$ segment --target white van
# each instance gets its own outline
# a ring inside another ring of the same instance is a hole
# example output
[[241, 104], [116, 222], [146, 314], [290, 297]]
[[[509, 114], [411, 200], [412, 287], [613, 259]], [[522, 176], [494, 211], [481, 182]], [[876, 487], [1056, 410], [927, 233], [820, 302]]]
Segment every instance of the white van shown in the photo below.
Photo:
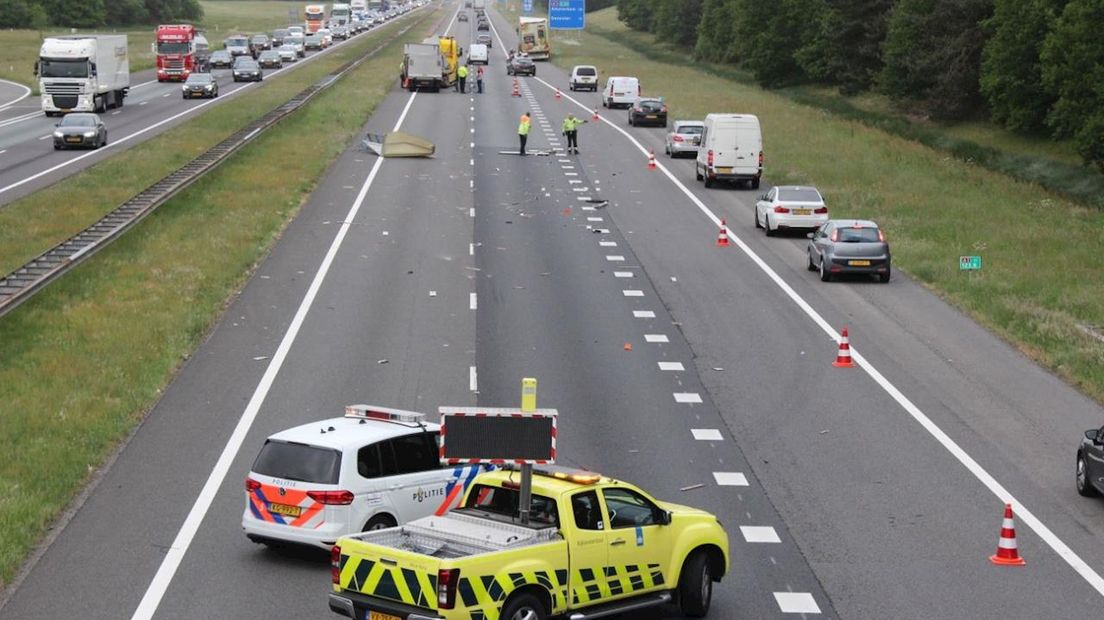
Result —
[[642, 95], [642, 90], [638, 79], [634, 77], [613, 76], [608, 78], [605, 88], [603, 92], [602, 103], [604, 107], [611, 108], [618, 106], [631, 107], [636, 100]]
[[762, 139], [759, 118], [749, 114], [713, 114], [706, 115], [695, 167], [697, 180], [704, 181], [705, 187], [712, 187], [716, 181], [747, 181], [752, 189], [759, 189], [763, 167]]
[[598, 88], [598, 74], [596, 66], [586, 65], [579, 65], [573, 67], [569, 83], [569, 89], [573, 91], [584, 90], [588, 90], [596, 92]]
[[485, 44], [473, 43], [469, 46], [468, 53], [468, 64], [480, 64], [485, 65], [489, 64], [489, 56], [487, 47]]

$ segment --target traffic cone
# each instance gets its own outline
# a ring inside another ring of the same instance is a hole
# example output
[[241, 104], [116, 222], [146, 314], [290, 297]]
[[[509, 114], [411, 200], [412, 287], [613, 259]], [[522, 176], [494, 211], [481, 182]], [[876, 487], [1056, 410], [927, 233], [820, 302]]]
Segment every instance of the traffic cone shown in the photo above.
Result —
[[654, 149], [650, 149], [648, 159], [647, 168], [651, 170], [656, 170], [656, 164], [654, 152]]
[[517, 78], [515, 77], [513, 81], [512, 92], [511, 97], [521, 97], [519, 85]]
[[1027, 563], [1019, 556], [1014, 526], [1013, 511], [1011, 504], [1006, 504], [1001, 531], [996, 553], [989, 558], [993, 564], [1008, 566], [1023, 566]]
[[840, 368], [849, 368], [853, 367], [850, 351], [849, 342], [848, 329], [844, 327], [839, 345], [839, 348], [837, 358], [835, 362], [833, 362], [833, 366]]
[[729, 241], [726, 223], [724, 219], [722, 219], [717, 241], [716, 244], [719, 247], [729, 247]]
[[596, 107], [593, 111], [592, 118], [591, 120], [597, 121], [599, 118], [598, 110]]
[[561, 98], [561, 93], [558, 88], [556, 89], [555, 90], [555, 98], [556, 100], [560, 100]]

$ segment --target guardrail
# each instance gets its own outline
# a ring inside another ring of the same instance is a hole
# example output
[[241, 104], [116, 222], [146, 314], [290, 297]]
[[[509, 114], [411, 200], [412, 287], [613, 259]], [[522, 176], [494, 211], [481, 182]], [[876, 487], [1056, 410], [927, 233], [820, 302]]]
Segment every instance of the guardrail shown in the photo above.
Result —
[[249, 124], [128, 200], [85, 229], [47, 251], [0, 279], [0, 317], [9, 312], [96, 252], [105, 247], [173, 197], [231, 156], [235, 152], [302, 106], [313, 97], [335, 83], [346, 74], [405, 34], [419, 22], [413, 22], [360, 57], [341, 65], [338, 69]]

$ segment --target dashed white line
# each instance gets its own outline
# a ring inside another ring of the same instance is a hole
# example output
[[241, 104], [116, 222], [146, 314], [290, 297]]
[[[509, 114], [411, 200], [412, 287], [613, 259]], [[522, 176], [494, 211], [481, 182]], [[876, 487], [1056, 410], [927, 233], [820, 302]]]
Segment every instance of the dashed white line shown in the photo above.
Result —
[[47, 134], [49, 135], [42, 136], [38, 138], [39, 141], [48, 139], [52, 137], [52, 134]]
[[657, 363], [660, 370], [665, 371], [685, 371], [683, 364], [681, 362], [659, 361]]
[[477, 377], [477, 373], [476, 366], [469, 366], [469, 387], [470, 391], [474, 392], [478, 391]]
[[602, 222], [605, 220], [601, 217], [593, 216], [592, 217], [588, 217], [585, 219], [589, 222]]
[[606, 260], [610, 262], [622, 262], [626, 259], [621, 255], [607, 255]]
[[809, 614], [820, 614], [821, 611], [812, 595], [808, 593], [775, 592], [774, 596], [780, 609], [784, 613]]
[[613, 241], [600, 241], [599, 244], [600, 247], [616, 247], [617, 243]]
[[644, 297], [644, 292], [641, 290], [637, 290], [630, 289], [626, 290], [622, 291], [624, 297]]
[[615, 271], [613, 275], [617, 278], [633, 278], [634, 276], [633, 272], [627, 271]]
[[470, 295], [469, 306], [471, 310], [477, 310], [477, 293], [473, 292]]
[[677, 403], [688, 404], [699, 404], [703, 402], [699, 393], [673, 393], [674, 399]]
[[655, 314], [654, 311], [642, 310], [634, 310], [633, 313], [634, 318], [655, 318]]
[[469, 256], [473, 256], [474, 254], [474, 243], [469, 243]]
[[695, 440], [702, 441], [723, 441], [723, 437], [718, 429], [691, 429], [691, 432]]
[[740, 530], [746, 542], [751, 543], [781, 543], [781, 540], [775, 528], [770, 526], [740, 526]]
[[474, 207], [473, 207], [469, 209], [469, 216], [473, 218], [475, 217], [475, 211]]
[[717, 484], [720, 486], [739, 486], [744, 487], [749, 485], [746, 475], [740, 472], [714, 472], [713, 475]]
[[668, 343], [669, 339], [667, 335], [661, 334], [645, 334], [645, 341], [651, 343]]

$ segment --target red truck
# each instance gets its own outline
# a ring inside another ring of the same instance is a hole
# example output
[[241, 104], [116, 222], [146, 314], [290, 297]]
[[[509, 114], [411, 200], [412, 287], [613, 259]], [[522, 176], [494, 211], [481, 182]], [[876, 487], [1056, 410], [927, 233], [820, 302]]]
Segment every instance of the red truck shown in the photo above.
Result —
[[208, 53], [206, 40], [193, 25], [159, 25], [156, 30], [155, 43], [157, 78], [159, 82], [170, 81], [184, 81], [192, 72], [204, 71], [205, 59]]

